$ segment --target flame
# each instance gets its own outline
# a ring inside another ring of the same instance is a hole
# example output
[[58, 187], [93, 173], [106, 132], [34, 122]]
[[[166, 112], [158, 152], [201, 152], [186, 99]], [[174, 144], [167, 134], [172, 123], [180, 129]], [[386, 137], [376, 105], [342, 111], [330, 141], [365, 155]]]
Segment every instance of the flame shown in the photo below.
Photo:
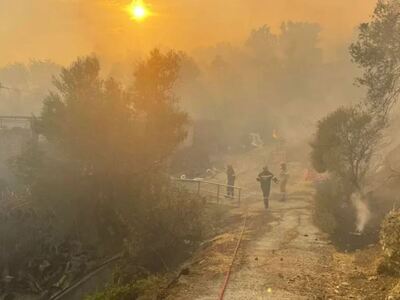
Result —
[[272, 137], [276, 140], [280, 139], [279, 138], [279, 137], [276, 130], [274, 128], [272, 135]]

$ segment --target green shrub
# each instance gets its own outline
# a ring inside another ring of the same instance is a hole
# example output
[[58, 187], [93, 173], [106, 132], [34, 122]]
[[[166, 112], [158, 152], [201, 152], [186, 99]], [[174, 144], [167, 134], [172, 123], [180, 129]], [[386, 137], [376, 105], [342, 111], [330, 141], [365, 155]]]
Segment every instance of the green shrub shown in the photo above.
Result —
[[139, 280], [133, 283], [124, 285], [117, 284], [113, 284], [109, 286], [103, 291], [93, 295], [87, 296], [84, 300], [133, 300], [138, 299], [139, 296], [145, 299], [153, 299], [165, 282], [163, 278], [154, 276], [147, 277], [149, 278]]
[[[40, 214], [50, 218], [42, 220], [49, 223], [43, 234], [38, 228], [12, 221], [7, 226], [16, 232], [21, 231], [24, 235], [4, 236], [6, 251], [13, 254], [0, 256], [0, 268], [10, 261], [22, 261], [25, 257], [40, 261], [39, 266], [50, 264], [63, 274], [64, 268], [46, 258], [50, 251], [58, 252], [64, 243], [73, 250], [64, 255], [69, 258], [76, 252], [85, 265], [87, 249], [92, 249], [94, 259], [110, 256], [128, 246], [134, 263], [151, 271], [166, 268], [182, 258], [201, 236], [202, 201], [193, 196], [170, 185], [167, 174], [169, 159], [186, 135], [188, 117], [179, 107], [173, 88], [178, 79], [180, 63], [179, 55], [173, 52], [163, 53], [155, 49], [147, 59], [138, 64], [130, 84], [126, 87], [111, 78], [102, 78], [99, 59], [92, 57], [80, 58], [69, 67], [62, 70], [55, 80], [54, 91], [44, 99], [42, 112], [33, 125], [35, 133], [42, 137], [30, 143], [19, 156], [11, 162], [19, 182], [29, 193], [28, 199]], [[110, 289], [111, 296], [121, 299], [126, 296], [131, 300], [135, 287], [119, 285]], [[47, 236], [41, 237], [46, 234], [57, 241], [50, 240], [48, 248], [43, 250], [43, 245], [47, 246]], [[32, 243], [36, 252], [31, 254], [28, 246]], [[83, 276], [87, 270], [79, 271], [79, 276]], [[19, 259], [19, 252], [28, 254]], [[19, 247], [24, 251], [11, 251]], [[59, 282], [49, 282], [51, 287]], [[64, 272], [71, 273], [66, 267]]]
[[337, 211], [340, 204], [341, 194], [338, 188], [338, 182], [331, 179], [324, 182], [320, 183], [317, 187], [315, 198], [315, 206], [313, 218], [315, 223], [321, 230], [330, 235], [334, 233], [337, 228], [337, 220], [335, 216], [335, 212]]
[[311, 161], [315, 169], [319, 172], [325, 172], [327, 171], [341, 179], [342, 183], [348, 185], [354, 190], [361, 188], [367, 173], [370, 167], [370, 163], [375, 150], [380, 139], [383, 126], [381, 122], [376, 122], [372, 115], [367, 112], [361, 110], [357, 107], [341, 107], [318, 122], [317, 130], [313, 140], [310, 145], [312, 149], [311, 154]]
[[138, 293], [135, 285], [133, 284], [129, 284], [131, 285], [118, 286], [120, 285], [114, 285], [109, 287], [103, 292], [98, 293], [92, 296], [89, 296], [85, 299], [90, 300], [130, 300], [135, 299], [138, 297]]
[[183, 258], [187, 256], [196, 244], [202, 239], [203, 231], [204, 204], [201, 198], [186, 191], [172, 186], [169, 186], [162, 191], [160, 195], [156, 195], [153, 203], [145, 208], [141, 213], [135, 216], [129, 243], [130, 254], [138, 259], [144, 267], [154, 271], [167, 270], [176, 264], [179, 264]]

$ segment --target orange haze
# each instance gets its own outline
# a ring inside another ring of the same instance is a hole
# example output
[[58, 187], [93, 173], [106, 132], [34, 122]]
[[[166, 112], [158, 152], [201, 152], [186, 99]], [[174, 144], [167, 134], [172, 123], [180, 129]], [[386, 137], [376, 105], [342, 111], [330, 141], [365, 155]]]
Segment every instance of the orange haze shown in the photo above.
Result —
[[359, 23], [368, 20], [377, 0], [202, 0], [145, 0], [155, 14], [142, 23], [134, 23], [122, 8], [131, 1], [114, 0], [0, 0], [0, 66], [15, 61], [25, 61], [31, 58], [49, 58], [58, 63], [68, 63], [77, 56], [95, 52], [111, 60], [124, 58], [128, 55], [136, 55], [155, 47], [167, 47], [190, 51], [198, 47], [210, 46], [219, 42], [242, 43], [253, 28], [266, 24], [270, 25], [273, 31], [278, 31], [281, 22], [289, 20], [321, 23], [322, 30], [321, 45], [329, 55], [334, 53], [334, 49], [346, 45], [354, 34], [354, 29]]

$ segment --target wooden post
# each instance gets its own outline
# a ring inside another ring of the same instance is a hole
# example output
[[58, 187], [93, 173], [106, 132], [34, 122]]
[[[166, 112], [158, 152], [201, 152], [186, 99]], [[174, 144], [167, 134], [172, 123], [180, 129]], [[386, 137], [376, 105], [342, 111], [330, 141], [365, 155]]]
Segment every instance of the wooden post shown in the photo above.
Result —
[[238, 188], [238, 204], [240, 208], [241, 205], [241, 188]]
[[220, 186], [218, 183], [217, 188], [217, 202], [219, 205], [220, 193]]

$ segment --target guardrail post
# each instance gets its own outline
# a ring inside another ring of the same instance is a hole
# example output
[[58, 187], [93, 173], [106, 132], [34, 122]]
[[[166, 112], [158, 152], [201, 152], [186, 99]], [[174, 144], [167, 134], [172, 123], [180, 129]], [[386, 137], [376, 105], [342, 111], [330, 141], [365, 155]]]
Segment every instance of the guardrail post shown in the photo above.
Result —
[[217, 188], [217, 202], [219, 205], [220, 193], [220, 186], [218, 183]]
[[239, 188], [238, 191], [238, 204], [240, 208], [241, 205], [241, 188]]

